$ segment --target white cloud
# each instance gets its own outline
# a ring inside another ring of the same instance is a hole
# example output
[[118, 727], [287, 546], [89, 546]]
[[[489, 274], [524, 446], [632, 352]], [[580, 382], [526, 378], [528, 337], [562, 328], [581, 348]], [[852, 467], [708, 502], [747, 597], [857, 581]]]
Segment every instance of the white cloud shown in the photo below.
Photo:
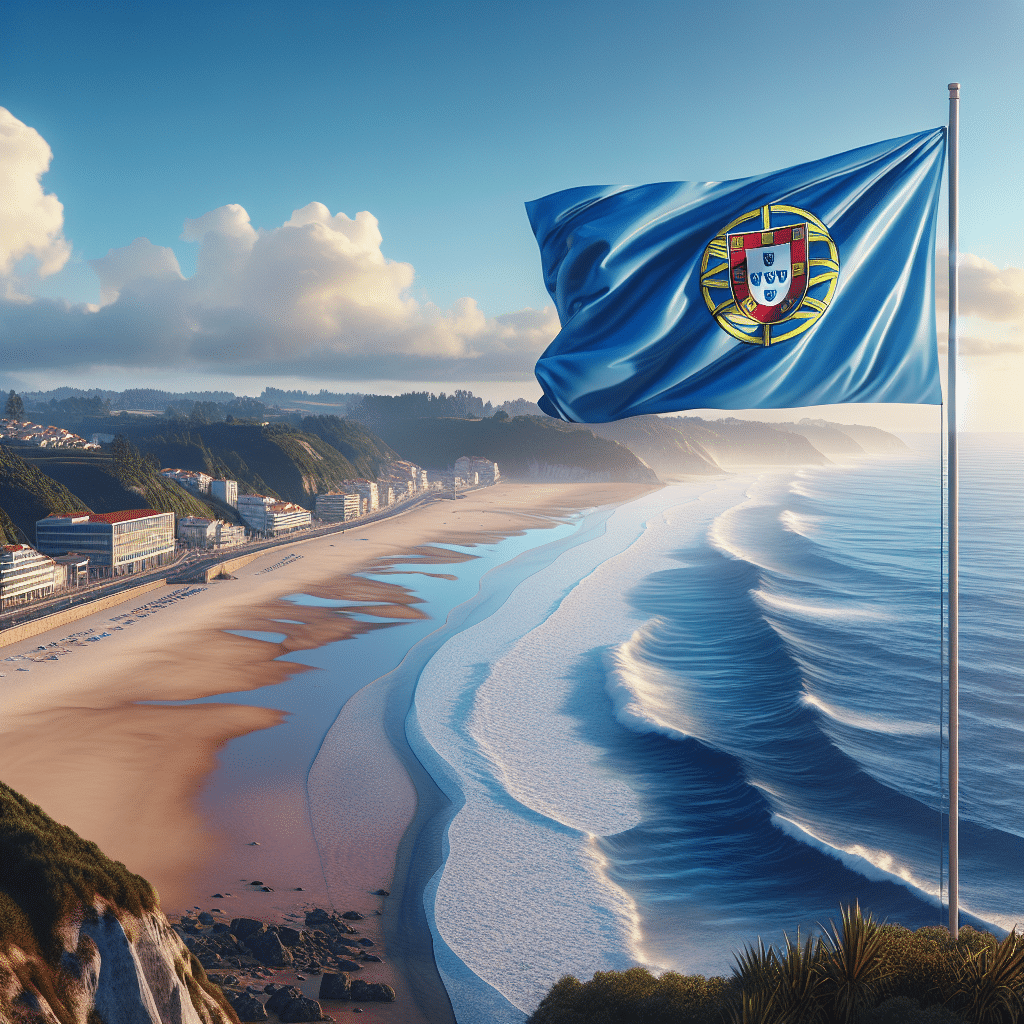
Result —
[[[960, 315], [997, 323], [1017, 322], [1024, 326], [1024, 269], [1010, 266], [1001, 270], [988, 260], [970, 253], [961, 253], [958, 260], [959, 306]], [[948, 252], [940, 250], [937, 256], [936, 291], [937, 304], [944, 313], [948, 307]]]
[[24, 308], [6, 308], [6, 334], [15, 341], [9, 352], [12, 368], [27, 369], [67, 364], [71, 351], [78, 365], [179, 366], [223, 371], [358, 380], [530, 379], [536, 358], [560, 327], [553, 307], [488, 318], [471, 298], [460, 299], [447, 310], [412, 298], [413, 266], [385, 258], [377, 219], [364, 210], [352, 219], [315, 202], [295, 211], [283, 225], [267, 230], [254, 230], [243, 207], [234, 203], [185, 222], [182, 238], [200, 245], [195, 276], [184, 278], [172, 251], [141, 238], [90, 263], [102, 282], [102, 306], [96, 310], [41, 299]]
[[[25, 302], [29, 298], [22, 294], [18, 281], [30, 273], [43, 278], [58, 272], [70, 258], [71, 248], [63, 236], [63, 206], [54, 195], [44, 193], [40, 178], [48, 171], [52, 156], [51, 148], [37, 131], [21, 122], [5, 108], [0, 107], [0, 195], [4, 196], [0, 208], [0, 284], [7, 299]], [[22, 262], [27, 257], [34, 257], [34, 266], [26, 268]]]

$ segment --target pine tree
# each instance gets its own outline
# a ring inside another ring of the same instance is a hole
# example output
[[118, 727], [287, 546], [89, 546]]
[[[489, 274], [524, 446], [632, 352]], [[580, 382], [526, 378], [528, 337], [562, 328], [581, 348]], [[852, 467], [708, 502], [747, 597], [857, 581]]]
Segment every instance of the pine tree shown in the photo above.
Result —
[[8, 419], [20, 420], [24, 414], [24, 405], [20, 396], [11, 388], [6, 404], [5, 414]]

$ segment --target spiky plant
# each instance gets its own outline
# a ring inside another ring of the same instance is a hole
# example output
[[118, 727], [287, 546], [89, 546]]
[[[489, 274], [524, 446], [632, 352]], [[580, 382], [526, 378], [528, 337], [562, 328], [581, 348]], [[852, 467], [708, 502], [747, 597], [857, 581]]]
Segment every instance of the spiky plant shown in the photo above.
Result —
[[986, 946], [973, 953], [963, 954], [957, 986], [967, 1008], [968, 1017], [977, 1024], [1016, 1024], [1024, 1014], [1024, 937], [1018, 936], [1014, 928], [1000, 943], [990, 947]]
[[823, 963], [826, 952], [821, 941], [810, 936], [801, 945], [799, 928], [794, 942], [788, 934], [784, 933], [785, 951], [783, 956], [777, 958], [778, 984], [775, 993], [775, 1001], [780, 1008], [803, 1024], [813, 1024], [824, 1019], [821, 1003], [821, 996], [824, 979]]
[[839, 1024], [849, 1024], [860, 1009], [874, 1005], [886, 991], [886, 982], [891, 973], [884, 960], [885, 935], [871, 915], [864, 917], [858, 903], [841, 909], [842, 930], [830, 919], [824, 938], [825, 947], [820, 961], [823, 978], [820, 991], [829, 1005], [831, 1018]]

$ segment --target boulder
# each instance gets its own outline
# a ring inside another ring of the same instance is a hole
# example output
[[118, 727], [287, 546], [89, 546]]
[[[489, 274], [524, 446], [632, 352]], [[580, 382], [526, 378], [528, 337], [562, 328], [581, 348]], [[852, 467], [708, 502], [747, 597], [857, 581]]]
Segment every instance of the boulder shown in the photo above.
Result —
[[215, 921], [214, 917], [209, 912], [202, 912], [198, 915], [198, 919], [201, 924], [206, 926], [213, 925]]
[[369, 983], [359, 979], [351, 981], [350, 998], [354, 1001], [368, 1001], [395, 1002], [396, 994], [392, 987], [383, 983]]
[[276, 984], [266, 986], [265, 990], [271, 994], [266, 1004], [266, 1008], [270, 1011], [279, 1014], [281, 1009], [293, 1000], [302, 997], [302, 993], [298, 988], [291, 986], [277, 985]]
[[281, 941], [285, 946], [292, 947], [296, 946], [302, 941], [303, 933], [298, 930], [289, 927], [283, 926], [278, 929], [278, 934]]
[[323, 1015], [321, 1005], [315, 1000], [301, 995], [297, 998], [294, 998], [278, 1011], [279, 1020], [288, 1024], [293, 1022], [322, 1021]]
[[258, 931], [262, 932], [266, 932], [266, 925], [259, 920], [243, 918], [236, 918], [231, 921], [230, 927], [230, 931], [241, 940], [246, 941], [248, 936]]
[[322, 977], [319, 992], [319, 1000], [332, 1000], [349, 1001], [350, 995], [351, 979], [345, 974], [325, 973]]
[[282, 943], [278, 935], [273, 932], [267, 932], [255, 938], [251, 936], [246, 943], [252, 956], [264, 965], [281, 967], [293, 964], [292, 954]]
[[364, 947], [369, 948], [374, 946], [375, 944], [372, 939], [366, 938], [362, 938], [357, 940], [357, 944]]
[[354, 961], [343, 959], [338, 959], [335, 963], [336, 969], [343, 972], [353, 972], [361, 970], [361, 965]]
[[369, 962], [382, 963], [382, 958], [376, 955], [372, 954], [364, 954], [363, 959], [365, 962]]
[[341, 917], [346, 920], [351, 920], [355, 921], [364, 919], [364, 915], [358, 912], [350, 910], [341, 914]]
[[226, 996], [230, 1005], [237, 1015], [240, 1022], [244, 1024], [267, 1021], [269, 1018], [263, 1003], [252, 995], [246, 992], [225, 992]]

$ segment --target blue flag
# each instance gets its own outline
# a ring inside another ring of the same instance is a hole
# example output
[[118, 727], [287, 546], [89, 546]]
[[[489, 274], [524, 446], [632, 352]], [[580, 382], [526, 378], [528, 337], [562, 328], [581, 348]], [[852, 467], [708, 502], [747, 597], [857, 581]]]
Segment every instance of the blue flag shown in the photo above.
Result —
[[868, 402], [942, 404], [934, 310], [935, 220], [945, 154], [945, 128], [937, 128], [773, 173], [726, 182], [672, 182], [633, 187], [579, 187], [525, 204], [541, 253], [546, 287], [554, 300], [563, 328], [537, 362], [536, 375], [545, 392], [540, 404], [548, 414], [576, 422], [601, 422], [639, 415], [698, 408], [751, 409]]

